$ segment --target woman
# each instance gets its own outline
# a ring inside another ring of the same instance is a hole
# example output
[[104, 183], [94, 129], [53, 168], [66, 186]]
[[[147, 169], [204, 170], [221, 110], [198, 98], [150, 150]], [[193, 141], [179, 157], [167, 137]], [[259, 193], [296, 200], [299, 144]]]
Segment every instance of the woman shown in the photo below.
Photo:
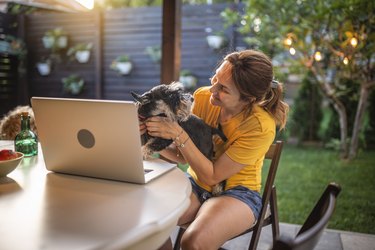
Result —
[[[190, 223], [181, 240], [182, 249], [217, 249], [229, 239], [249, 228], [258, 218], [261, 207], [261, 197], [259, 193], [261, 186], [261, 170], [265, 154], [275, 138], [276, 126], [284, 129], [288, 110], [288, 105], [282, 101], [282, 85], [273, 80], [273, 72], [271, 60], [263, 53], [253, 50], [247, 50], [239, 52], [234, 52], [226, 56], [211, 79], [211, 86], [198, 89], [194, 94], [194, 101], [193, 113], [200, 117], [209, 125], [221, 128], [228, 139], [225, 143], [218, 138], [214, 139], [215, 155], [213, 162], [201, 154], [184, 130], [175, 122], [170, 122], [162, 117], [150, 117], [145, 124], [140, 125], [141, 133], [146, 132], [152, 136], [160, 137], [173, 140], [175, 145], [160, 152], [163, 157], [173, 161], [189, 164], [188, 172], [192, 185], [191, 203], [188, 209], [179, 220], [178, 225]], [[218, 196], [212, 197], [211, 192], [211, 187], [225, 180], [225, 190]], [[172, 245], [169, 239], [164, 245], [163, 249], [170, 249]]]

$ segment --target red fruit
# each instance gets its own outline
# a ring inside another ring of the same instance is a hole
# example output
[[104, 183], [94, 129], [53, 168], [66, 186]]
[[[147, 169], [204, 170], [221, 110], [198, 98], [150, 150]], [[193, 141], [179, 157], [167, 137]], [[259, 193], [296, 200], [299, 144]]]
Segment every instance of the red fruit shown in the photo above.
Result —
[[0, 151], [0, 161], [8, 160], [12, 159], [17, 158], [17, 154], [12, 150], [6, 149]]

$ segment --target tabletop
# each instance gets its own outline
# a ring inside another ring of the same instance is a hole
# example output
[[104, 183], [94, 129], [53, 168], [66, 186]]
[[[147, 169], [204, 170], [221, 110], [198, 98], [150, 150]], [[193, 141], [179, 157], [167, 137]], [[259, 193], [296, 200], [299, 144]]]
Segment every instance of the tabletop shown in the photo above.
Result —
[[[183, 172], [177, 168], [144, 185], [54, 173], [45, 169], [41, 147], [38, 156], [24, 158], [20, 165], [6, 177], [0, 178], [0, 241], [1, 249], [95, 249], [155, 249], [165, 241], [176, 225], [178, 219], [188, 207], [191, 190], [191, 185]], [[0, 141], [0, 149], [14, 149], [12, 141]]]

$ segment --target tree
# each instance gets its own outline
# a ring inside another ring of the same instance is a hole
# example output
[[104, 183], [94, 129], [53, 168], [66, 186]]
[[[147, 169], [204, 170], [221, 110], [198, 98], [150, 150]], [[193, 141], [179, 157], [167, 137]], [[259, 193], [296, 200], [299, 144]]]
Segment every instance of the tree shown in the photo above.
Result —
[[[249, 46], [263, 45], [263, 50], [272, 56], [282, 51], [288, 49], [293, 60], [298, 61], [300, 66], [312, 71], [323, 94], [332, 104], [339, 117], [340, 129], [340, 143], [342, 158], [354, 158], [358, 150], [358, 141], [360, 132], [363, 127], [364, 115], [368, 105], [369, 97], [374, 88], [375, 34], [374, 1], [362, 0], [313, 0], [309, 1], [299, 0], [295, 1], [275, 0], [264, 1], [250, 0], [243, 5], [242, 13], [232, 9], [227, 9], [222, 15], [228, 24], [236, 25], [240, 33], [246, 36]], [[349, 144], [348, 115], [344, 104], [340, 97], [346, 93], [345, 86], [341, 84], [340, 79], [349, 78], [359, 83], [358, 102], [353, 128], [351, 132], [351, 138]]]
[[322, 119], [321, 104], [322, 99], [317, 86], [314, 81], [311, 80], [312, 76], [312, 72], [308, 72], [302, 80], [299, 90], [292, 109], [292, 121], [290, 125], [290, 131], [299, 138], [300, 141], [314, 141], [318, 140], [319, 125]]

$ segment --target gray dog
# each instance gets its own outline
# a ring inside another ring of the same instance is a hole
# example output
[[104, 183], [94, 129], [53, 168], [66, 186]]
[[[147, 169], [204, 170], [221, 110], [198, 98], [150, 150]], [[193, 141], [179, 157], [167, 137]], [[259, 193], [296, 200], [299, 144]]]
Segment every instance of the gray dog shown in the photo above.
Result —
[[[178, 82], [174, 82], [169, 85], [162, 84], [155, 87], [141, 95], [139, 95], [133, 92], [131, 93], [136, 101], [138, 108], [138, 114], [141, 121], [153, 116], [160, 116], [167, 117], [172, 121], [176, 121], [186, 132], [192, 141], [196, 146], [208, 159], [212, 160], [214, 154], [212, 141], [214, 134], [219, 135], [222, 140], [226, 141], [227, 139], [221, 130], [207, 125], [203, 120], [191, 113], [191, 107], [193, 102], [193, 98], [191, 94], [184, 91], [182, 84]], [[153, 137], [145, 133], [142, 137], [142, 141], [144, 156], [148, 157], [153, 154], [153, 152], [162, 150], [169, 146], [174, 141], [170, 139], [165, 139], [157, 137]], [[216, 195], [222, 191], [224, 182], [219, 186], [217, 185], [214, 189], [213, 194]]]

